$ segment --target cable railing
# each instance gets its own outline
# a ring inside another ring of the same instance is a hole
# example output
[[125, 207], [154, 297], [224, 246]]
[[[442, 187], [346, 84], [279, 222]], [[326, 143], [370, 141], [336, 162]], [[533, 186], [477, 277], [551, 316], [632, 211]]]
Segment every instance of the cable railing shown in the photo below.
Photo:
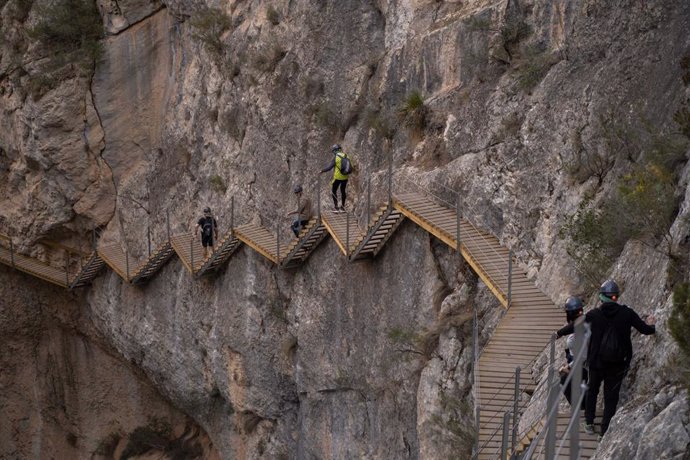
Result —
[[[555, 357], [555, 337], [552, 337], [550, 344], [551, 349], [547, 381], [549, 391], [548, 395], [544, 421], [544, 427], [531, 442], [530, 446], [524, 456], [522, 460], [530, 460], [533, 456], [542, 439], [546, 437], [539, 453], [545, 453], [545, 457], [551, 459], [559, 455], [565, 444], [565, 438], [569, 437], [571, 453], [571, 458], [579, 458], [580, 447], [579, 442], [579, 425], [580, 409], [587, 387], [586, 383], [582, 381], [582, 369], [586, 356], [586, 352], [591, 335], [590, 325], [582, 321], [577, 321], [575, 325], [575, 347], [577, 352], [571, 365], [571, 370], [562, 385], [556, 380]], [[571, 405], [571, 413], [566, 430], [563, 434], [558, 450], [555, 449], [556, 439], [556, 425], [558, 414], [558, 396], [570, 383], [571, 389], [571, 400], [577, 403]]]

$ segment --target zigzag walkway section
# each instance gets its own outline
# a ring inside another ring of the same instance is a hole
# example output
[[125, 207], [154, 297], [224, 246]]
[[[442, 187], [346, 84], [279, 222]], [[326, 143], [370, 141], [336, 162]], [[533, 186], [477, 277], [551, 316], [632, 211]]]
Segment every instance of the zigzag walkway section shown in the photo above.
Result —
[[[45, 280], [64, 287], [80, 286], [89, 283], [105, 263], [128, 282], [144, 282], [156, 273], [175, 253], [190, 273], [200, 276], [218, 268], [244, 243], [275, 264], [286, 268], [302, 264], [328, 233], [350, 261], [375, 256], [404, 219], [408, 218], [461, 254], [507, 310], [481, 355], [477, 367], [475, 385], [481, 410], [479, 434], [480, 458], [497, 458], [500, 453], [501, 438], [500, 429], [504, 412], [511, 410], [514, 398], [513, 378], [516, 367], [522, 368], [523, 382], [520, 390], [527, 399], [535, 386], [529, 371], [530, 365], [548, 343], [551, 333], [562, 325], [562, 313], [512, 262], [510, 252], [493, 236], [461, 218], [455, 210], [419, 193], [398, 193], [372, 216], [370, 225], [362, 232], [356, 221], [346, 214], [325, 212], [319, 218], [311, 220], [301, 231], [299, 236], [282, 245], [277, 236], [264, 227], [253, 224], [246, 224], [231, 229], [219, 242], [215, 252], [205, 259], [200, 244], [188, 233], [172, 237], [161, 245], [144, 261], [134, 265], [119, 245], [103, 246], [88, 257], [80, 272], [71, 279], [68, 272], [12, 251], [8, 238], [0, 241], [0, 261]], [[522, 440], [529, 441], [529, 432]]]

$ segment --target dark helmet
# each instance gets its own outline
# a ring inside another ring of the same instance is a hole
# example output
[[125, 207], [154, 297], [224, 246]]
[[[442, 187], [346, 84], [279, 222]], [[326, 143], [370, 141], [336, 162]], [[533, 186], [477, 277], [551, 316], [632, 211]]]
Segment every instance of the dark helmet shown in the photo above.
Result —
[[211, 211], [210, 207], [205, 207], [203, 211], [205, 215], [206, 214], [211, 214]]
[[577, 297], [571, 296], [567, 300], [564, 307], [568, 321], [572, 321], [582, 314], [584, 305], [581, 299]]
[[332, 144], [331, 150], [332, 152], [336, 152], [342, 150], [342, 147], [338, 144], [334, 144], [333, 146]]
[[568, 298], [565, 304], [564, 308], [566, 312], [581, 310], [585, 307], [581, 299], [573, 296]]
[[299, 184], [295, 184], [293, 188], [293, 192], [297, 194], [297, 193], [301, 193], [303, 190], [302, 186]]
[[620, 288], [614, 280], [610, 279], [602, 284], [600, 288], [600, 294], [616, 302], [620, 294]]

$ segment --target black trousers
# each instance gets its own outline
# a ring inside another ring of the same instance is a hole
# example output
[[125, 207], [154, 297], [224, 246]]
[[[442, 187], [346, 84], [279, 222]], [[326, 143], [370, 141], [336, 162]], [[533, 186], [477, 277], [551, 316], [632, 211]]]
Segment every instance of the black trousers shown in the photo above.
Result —
[[346, 192], [347, 180], [334, 180], [332, 186], [332, 196], [335, 208], [338, 208], [337, 191], [340, 186], [341, 194], [342, 206], [345, 207], [346, 196]]
[[[563, 388], [564, 397], [565, 396], [569, 404], [572, 406], [571, 393], [571, 386], [572, 380]], [[587, 369], [583, 368], [582, 371], [582, 381], [587, 382], [588, 380], [588, 373]], [[568, 377], [568, 374], [563, 374], [560, 379], [560, 384], [563, 385]], [[584, 399], [583, 397], [581, 408], [585, 408], [586, 404], [587, 396], [586, 393]]]
[[292, 224], [291, 227], [292, 230], [295, 235], [295, 236], [299, 236], [299, 231], [307, 224], [308, 224], [309, 220], [305, 220], [295, 219]]
[[600, 387], [603, 381], [604, 387], [604, 408], [601, 434], [603, 435], [607, 430], [611, 419], [616, 411], [622, 382], [627, 372], [628, 368], [627, 364], [623, 363], [599, 368], [589, 368], [589, 389], [587, 395], [585, 413], [585, 420], [587, 424], [592, 424], [595, 418], [596, 404]]

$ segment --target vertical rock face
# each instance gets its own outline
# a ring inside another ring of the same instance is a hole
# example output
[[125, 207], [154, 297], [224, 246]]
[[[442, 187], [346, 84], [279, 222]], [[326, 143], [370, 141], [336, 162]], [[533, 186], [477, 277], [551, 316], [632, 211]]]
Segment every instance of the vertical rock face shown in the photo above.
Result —
[[[1, 46], [0, 66], [0, 213], [3, 232], [12, 232], [28, 244], [42, 236], [82, 245], [85, 228], [102, 227], [102, 242], [122, 242], [135, 260], [145, 256], [147, 227], [155, 244], [166, 238], [166, 214], [173, 233], [189, 230], [201, 207], [211, 205], [224, 232], [230, 221], [230, 197], [235, 197], [235, 224], [253, 221], [289, 234], [284, 216], [294, 205], [284, 191], [298, 181], [315, 198], [317, 171], [329, 160], [328, 147], [338, 141], [353, 156], [357, 170], [348, 187], [356, 218], [365, 221], [365, 186], [370, 176], [375, 204], [385, 200], [389, 154], [393, 159], [398, 191], [408, 175], [449, 203], [460, 197], [463, 215], [510, 246], [538, 285], [558, 304], [572, 293], [589, 295], [587, 279], [568, 253], [561, 229], [585, 199], [600, 203], [640, 157], [604, 129], [609, 121], [637, 127], [648, 120], [662, 132], [678, 130], [670, 119], [690, 93], [681, 63], [690, 50], [690, 3], [679, 1], [626, 1], [616, 5], [594, 1], [297, 1], [283, 2], [99, 1], [107, 36], [93, 75], [63, 80], [39, 98], [28, 91], [30, 76], [42, 57], [21, 38], [40, 10], [16, 16], [17, 0], [1, 2], [3, 31], [15, 46]], [[193, 281], [176, 260], [144, 287], [127, 286], [109, 271], [82, 295], [51, 298], [33, 290], [32, 281], [3, 269], [0, 296], [19, 285], [20, 293], [3, 304], [0, 326], [10, 331], [21, 354], [0, 354], [18, 373], [4, 375], [13, 422], [32, 427], [20, 437], [0, 427], [7, 456], [53, 447], [66, 455], [87, 456], [102, 448], [121, 456], [139, 428], [196, 451], [192, 455], [234, 458], [461, 458], [471, 451], [471, 332], [467, 316], [477, 308], [484, 344], [500, 314], [498, 303], [455, 254], [413, 224], [404, 223], [376, 261], [348, 264], [327, 240], [299, 270], [279, 270], [245, 247], [215, 277]], [[599, 457], [679, 456], [687, 442], [687, 394], [666, 383], [664, 368], [676, 351], [663, 323], [671, 311], [669, 261], [662, 248], [630, 242], [609, 272], [626, 283], [624, 300], [642, 312], [654, 311], [661, 318], [658, 336], [634, 341], [637, 357], [623, 391], [621, 415], [633, 414], [634, 431], [615, 418]], [[670, 231], [675, 247], [687, 250], [686, 199]], [[21, 313], [31, 325], [42, 324], [42, 335], [13, 328], [13, 315]], [[609, 169], [598, 168], [589, 154], [616, 150]], [[17, 357], [29, 354], [42, 366], [19, 370]], [[34, 400], [20, 397], [29, 381], [38, 382]], [[424, 98], [420, 108], [408, 97], [417, 90]], [[118, 378], [83, 371], [97, 366]], [[687, 196], [687, 173], [676, 191]], [[102, 441], [116, 426], [123, 436]], [[128, 366], [107, 355], [114, 349]], [[50, 430], [39, 428], [50, 417]]]
[[[109, 458], [126, 454], [135, 455], [150, 451], [162, 454], [213, 457], [214, 453], [210, 440], [197, 424], [162, 398], [140, 373], [100, 344], [89, 339], [89, 326], [80, 321], [79, 298], [43, 285], [31, 292], [3, 293], [2, 323], [0, 327], [4, 350], [0, 358], [3, 371], [0, 377], [0, 407], [4, 415], [3, 427], [0, 431], [0, 456], [8, 458], [82, 458], [93, 454], [97, 458]], [[2, 277], [9, 282], [23, 284], [31, 281], [26, 277], [2, 268]]]

